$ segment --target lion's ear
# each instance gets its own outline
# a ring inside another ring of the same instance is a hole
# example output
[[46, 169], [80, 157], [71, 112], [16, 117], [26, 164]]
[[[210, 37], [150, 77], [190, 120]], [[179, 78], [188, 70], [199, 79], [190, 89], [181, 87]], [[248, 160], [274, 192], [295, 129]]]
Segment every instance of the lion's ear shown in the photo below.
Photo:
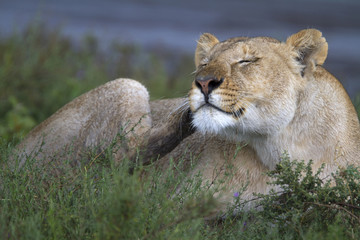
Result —
[[294, 34], [287, 39], [286, 44], [292, 47], [297, 53], [297, 60], [301, 62], [304, 65], [305, 69], [303, 69], [302, 74], [309, 70], [314, 72], [316, 65], [322, 65], [325, 61], [327, 56], [328, 50], [328, 45], [325, 38], [321, 36], [323, 35], [319, 30], [313, 29], [306, 29]]
[[195, 66], [197, 67], [202, 59], [208, 54], [208, 53], [219, 41], [216, 37], [209, 33], [205, 33], [201, 35], [198, 41], [197, 47], [195, 53]]

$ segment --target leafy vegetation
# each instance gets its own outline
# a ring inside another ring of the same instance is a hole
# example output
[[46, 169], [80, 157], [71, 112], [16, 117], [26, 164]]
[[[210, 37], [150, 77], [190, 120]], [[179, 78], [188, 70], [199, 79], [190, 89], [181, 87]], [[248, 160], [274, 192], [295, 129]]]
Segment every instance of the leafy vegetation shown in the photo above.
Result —
[[[166, 172], [156, 171], [154, 167], [140, 168], [129, 175], [128, 168], [129, 164], [126, 159], [118, 166], [113, 166], [112, 149], [108, 148], [104, 155], [98, 155], [93, 157], [90, 162], [86, 161], [81, 167], [74, 169], [69, 162], [65, 162], [56, 168], [45, 166], [36, 166], [30, 157], [26, 165], [20, 169], [6, 161], [1, 161], [0, 179], [1, 183], [0, 200], [0, 235], [2, 239], [103, 239], [200, 239], [203, 226], [202, 216], [206, 216], [215, 204], [215, 200], [198, 185], [199, 178], [195, 178], [183, 190], [190, 188], [191, 191], [176, 190], [186, 175], [177, 174], [174, 178], [175, 168]], [[3, 145], [0, 159], [8, 159], [11, 149]]]
[[181, 167], [172, 163], [168, 170], [160, 171], [153, 166], [139, 166], [131, 175], [128, 170], [129, 163], [126, 158], [118, 165], [113, 165], [112, 146], [105, 150], [104, 154], [94, 155], [76, 168], [72, 166], [70, 160], [56, 167], [44, 165], [39, 167], [30, 156], [24, 168], [17, 168], [14, 164], [15, 160], [9, 161], [12, 148], [9, 144], [1, 144], [0, 191], [0, 237], [6, 239], [163, 239], [358, 239], [360, 235], [360, 184], [360, 171], [352, 166], [339, 170], [329, 178], [321, 179], [322, 167], [316, 173], [312, 172], [311, 161], [306, 164], [302, 161], [291, 160], [285, 155], [275, 170], [267, 173], [273, 179], [270, 184], [278, 186], [280, 190], [254, 196], [260, 209], [244, 211], [240, 193], [234, 195], [234, 205], [230, 206], [226, 215], [206, 220], [213, 212], [218, 204], [213, 196], [214, 191], [221, 191], [216, 186], [210, 192], [206, 183], [202, 182], [200, 173], [188, 180], [186, 173], [181, 171]]
[[[269, 194], [254, 196], [261, 207], [256, 210], [244, 211], [241, 192], [234, 194], [234, 204], [223, 217], [208, 219], [216, 205], [216, 200], [201, 179], [200, 174], [190, 179], [174, 164], [166, 171], [160, 171], [153, 166], [139, 166], [131, 175], [128, 170], [128, 160], [124, 159], [120, 165], [114, 165], [111, 146], [101, 155], [95, 154], [75, 168], [71, 164], [70, 159], [59, 166], [38, 166], [30, 156], [24, 167], [17, 169], [12, 151], [19, 137], [75, 97], [109, 80], [120, 76], [138, 79], [148, 87], [153, 98], [184, 96], [188, 88], [193, 68], [192, 57], [186, 56], [175, 57], [172, 53], [166, 54], [160, 51], [145, 51], [135, 46], [114, 43], [108, 50], [101, 50], [96, 40], [88, 35], [80, 46], [75, 46], [60, 34], [59, 30], [50, 31], [40, 24], [30, 25], [24, 33], [0, 39], [0, 238], [5, 239], [318, 239], [360, 239], [360, 171], [352, 166], [340, 170], [327, 179], [322, 178], [322, 168], [314, 173], [309, 162], [291, 160], [285, 155], [275, 170], [267, 173], [274, 180], [270, 183], [279, 187]], [[172, 68], [165, 66], [171, 60]], [[214, 187], [214, 191], [221, 189]]]

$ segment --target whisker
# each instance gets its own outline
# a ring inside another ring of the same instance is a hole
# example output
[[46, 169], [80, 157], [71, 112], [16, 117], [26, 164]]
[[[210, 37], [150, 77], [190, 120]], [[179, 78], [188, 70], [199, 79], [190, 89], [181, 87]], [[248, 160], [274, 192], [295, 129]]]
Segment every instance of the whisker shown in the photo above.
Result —
[[241, 119], [242, 127], [242, 134], [245, 135], [245, 123], [243, 118], [239, 118]]
[[182, 104], [181, 104], [172, 111], [170, 112], [168, 117], [169, 117], [174, 114], [181, 114], [182, 117], [184, 113], [188, 110], [189, 110], [190, 106], [189, 105], [189, 101], [187, 97], [182, 99], [184, 100]]

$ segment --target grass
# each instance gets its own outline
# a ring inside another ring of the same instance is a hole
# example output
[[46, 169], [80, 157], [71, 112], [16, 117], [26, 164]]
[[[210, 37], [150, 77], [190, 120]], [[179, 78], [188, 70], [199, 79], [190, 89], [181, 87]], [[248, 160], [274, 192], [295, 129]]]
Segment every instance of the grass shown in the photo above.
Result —
[[[124, 159], [120, 165], [114, 165], [110, 146], [102, 157], [95, 155], [74, 169], [68, 161], [59, 166], [35, 166], [30, 157], [23, 168], [16, 169], [10, 160], [14, 146], [24, 134], [63, 105], [82, 93], [119, 76], [135, 78], [147, 86], [153, 98], [184, 96], [191, 81], [190, 74], [193, 70], [192, 57], [154, 51], [146, 51], [135, 46], [115, 43], [106, 50], [100, 50], [96, 39], [90, 36], [85, 37], [82, 44], [76, 47], [57, 30], [50, 31], [40, 24], [32, 24], [22, 34], [14, 34], [9, 38], [0, 37], [0, 212], [0, 238], [5, 239], [318, 239], [359, 239], [360, 200], [358, 199], [360, 174], [357, 168], [340, 169], [333, 177], [337, 185], [329, 185], [310, 170], [310, 165], [295, 161], [290, 161], [286, 156], [276, 170], [268, 173], [274, 178], [274, 183], [283, 186], [284, 191], [281, 195], [273, 193], [258, 196], [263, 209], [258, 211], [241, 211], [242, 203], [237, 196], [235, 205], [229, 208], [227, 217], [209, 220], [204, 217], [209, 215], [216, 206], [216, 200], [202, 182], [200, 174], [190, 179], [173, 164], [167, 171], [160, 171], [153, 166], [139, 166], [132, 175], [128, 171], [128, 160]], [[236, 217], [232, 214], [235, 208], [240, 210]], [[354, 103], [359, 110], [359, 98]], [[165, 67], [170, 61], [172, 68]]]
[[[215, 205], [215, 200], [198, 185], [200, 178], [194, 179], [186, 186], [186, 191], [177, 190], [185, 175], [180, 173], [175, 177], [175, 169], [164, 172], [157, 171], [154, 167], [140, 168], [130, 175], [128, 171], [128, 163], [126, 159], [118, 166], [114, 166], [111, 153], [112, 149], [107, 150], [105, 156], [91, 158], [92, 165], [85, 163], [80, 167], [74, 170], [69, 163], [65, 163], [56, 171], [62, 171], [61, 175], [54, 174], [54, 169], [47, 167], [35, 167], [30, 159], [25, 167], [14, 171], [7, 165], [7, 161], [0, 163], [3, 167], [0, 171], [1, 187], [0, 202], [0, 236], [4, 239], [8, 238], [13, 239], [29, 238], [42, 239], [201, 239], [201, 231], [204, 227], [202, 217], [207, 215], [209, 210]], [[7, 159], [11, 148], [3, 146], [1, 159]]]
[[[244, 211], [240, 196], [234, 196], [235, 204], [229, 207], [227, 216], [206, 220], [217, 206], [217, 202], [202, 179], [200, 173], [189, 179], [181, 167], [172, 163], [166, 171], [160, 171], [154, 166], [139, 166], [131, 175], [128, 170], [129, 163], [126, 158], [116, 167], [112, 158], [113, 149], [109, 147], [102, 155], [95, 155], [90, 159], [86, 159], [76, 168], [66, 161], [59, 166], [35, 166], [30, 156], [24, 168], [19, 169], [10, 164], [8, 160], [12, 150], [12, 145], [3, 143], [1, 147], [0, 192], [0, 238], [5, 239], [330, 239], [358, 239], [360, 235], [360, 171], [350, 165], [347, 169], [341, 169], [328, 181], [318, 178], [322, 169], [315, 173], [311, 172], [311, 163], [291, 161], [286, 155], [274, 171], [267, 173], [274, 179], [271, 184], [276, 184], [282, 187], [281, 194], [273, 192], [266, 195], [258, 195], [261, 210]], [[335, 181], [337, 185], [330, 185], [331, 180]], [[238, 214], [232, 215], [236, 208]]]

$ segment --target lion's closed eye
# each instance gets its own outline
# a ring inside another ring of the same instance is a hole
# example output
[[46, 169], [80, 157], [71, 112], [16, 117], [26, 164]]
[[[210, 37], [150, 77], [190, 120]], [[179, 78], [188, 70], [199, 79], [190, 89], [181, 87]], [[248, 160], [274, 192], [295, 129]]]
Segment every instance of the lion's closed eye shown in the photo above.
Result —
[[253, 63], [259, 60], [259, 58], [252, 58], [248, 59], [242, 59], [236, 62], [239, 64], [244, 64]]

